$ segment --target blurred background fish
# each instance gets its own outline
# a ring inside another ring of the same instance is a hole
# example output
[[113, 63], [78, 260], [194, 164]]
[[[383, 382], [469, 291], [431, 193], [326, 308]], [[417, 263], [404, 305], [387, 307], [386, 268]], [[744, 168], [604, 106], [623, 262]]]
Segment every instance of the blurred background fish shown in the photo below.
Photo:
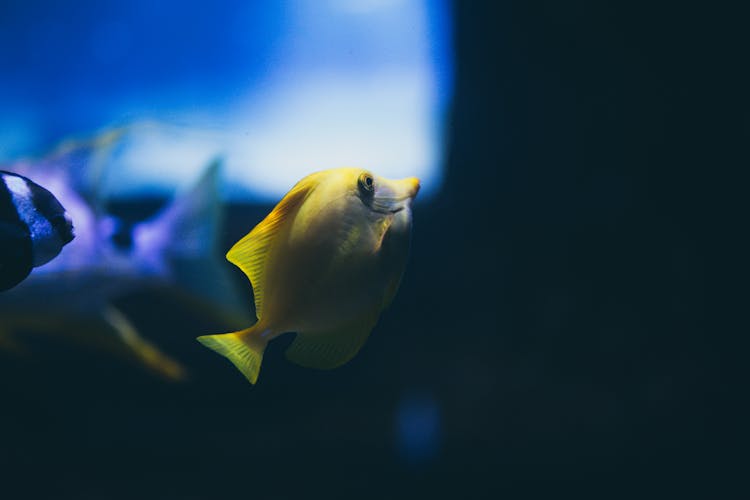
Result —
[[109, 157], [107, 151], [122, 135], [109, 131], [91, 140], [69, 141], [42, 160], [17, 162], [14, 166], [16, 170], [32, 174], [55, 186], [76, 220], [79, 236], [70, 246], [70, 251], [52, 266], [0, 297], [0, 344], [19, 351], [26, 337], [34, 333], [46, 333], [73, 339], [131, 359], [167, 379], [180, 380], [187, 374], [185, 367], [144, 338], [130, 319], [115, 304], [116, 300], [133, 293], [149, 290], [172, 296], [188, 307], [210, 316], [228, 326], [242, 324], [252, 313], [235, 293], [224, 266], [217, 257], [218, 238], [223, 218], [218, 189], [221, 161], [213, 160], [193, 186], [179, 193], [162, 209], [148, 219], [136, 222], [124, 220], [105, 211], [106, 200], [96, 188]]
[[32, 268], [44, 265], [60, 253], [64, 245], [70, 243], [74, 239], [73, 224], [70, 217], [57, 199], [48, 191], [24, 176], [0, 170], [0, 291], [11, 288], [27, 277]]

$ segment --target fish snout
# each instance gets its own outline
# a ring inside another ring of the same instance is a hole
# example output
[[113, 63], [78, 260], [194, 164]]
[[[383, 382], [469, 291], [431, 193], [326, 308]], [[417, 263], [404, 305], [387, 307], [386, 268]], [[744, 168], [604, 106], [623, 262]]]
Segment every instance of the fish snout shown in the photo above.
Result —
[[415, 198], [420, 189], [421, 185], [419, 179], [415, 177], [412, 177], [404, 179], [403, 182], [406, 188], [408, 198]]
[[65, 212], [65, 220], [66, 240], [64, 244], [70, 243], [75, 237], [75, 232], [73, 222], [70, 216]]
[[371, 205], [375, 211], [395, 213], [409, 207], [420, 189], [420, 180], [414, 177], [395, 180], [389, 180], [385, 179], [380, 183]]
[[75, 236], [73, 223], [71, 218], [66, 211], [61, 215], [56, 215], [51, 222], [61, 240], [63, 245], [70, 243], [74, 238]]

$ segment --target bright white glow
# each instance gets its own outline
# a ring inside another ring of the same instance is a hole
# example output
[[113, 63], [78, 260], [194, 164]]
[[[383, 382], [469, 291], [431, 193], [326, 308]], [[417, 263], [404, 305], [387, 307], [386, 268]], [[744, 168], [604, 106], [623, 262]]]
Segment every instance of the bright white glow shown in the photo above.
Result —
[[327, 75], [309, 78], [305, 84], [270, 90], [241, 109], [226, 129], [190, 128], [150, 124], [134, 128], [117, 160], [117, 166], [108, 177], [108, 191], [115, 196], [135, 194], [156, 186], [183, 186], [199, 175], [199, 171], [220, 155], [225, 161], [226, 193], [231, 198], [239, 198], [249, 193], [258, 197], [272, 199], [284, 193], [299, 179], [316, 170], [345, 166], [360, 166], [389, 178], [416, 176], [423, 179], [423, 190], [429, 192], [439, 180], [434, 172], [437, 160], [438, 128], [431, 119], [430, 107], [432, 97], [422, 75], [403, 73], [370, 78], [348, 79]]
[[385, 177], [419, 176], [425, 179], [425, 189], [429, 191], [435, 180], [430, 175], [436, 161], [434, 150], [437, 132], [430, 120], [430, 96], [420, 75], [404, 73], [380, 76], [376, 78], [344, 78], [326, 75], [310, 78], [305, 85], [275, 90], [268, 98], [275, 106], [260, 110], [246, 126], [247, 136], [236, 138], [227, 155], [227, 172], [230, 184], [236, 182], [262, 195], [277, 196], [289, 189], [294, 182], [313, 171], [342, 166], [357, 166], [370, 169]]
[[146, 194], [167, 195], [191, 183], [211, 161], [220, 156], [224, 161], [224, 196], [229, 199], [275, 201], [299, 179], [316, 170], [346, 166], [360, 166], [388, 178], [419, 177], [422, 181], [421, 200], [434, 192], [441, 182], [442, 124], [450, 87], [450, 54], [441, 52], [449, 47], [447, 26], [430, 26], [428, 9], [447, 9], [446, 2], [387, 0], [344, 1], [293, 0], [285, 10], [285, 22], [266, 71], [244, 91], [218, 105], [216, 101], [185, 104], [179, 97], [161, 99], [164, 108], [150, 109], [136, 103], [121, 103], [121, 114], [152, 122], [134, 125], [117, 151], [104, 179], [103, 192], [112, 197], [131, 197]]
[[400, 4], [403, 4], [404, 0], [359, 0], [355, 1], [347, 0], [331, 0], [331, 5], [343, 11], [364, 14], [370, 14], [378, 11], [378, 10], [391, 8]]

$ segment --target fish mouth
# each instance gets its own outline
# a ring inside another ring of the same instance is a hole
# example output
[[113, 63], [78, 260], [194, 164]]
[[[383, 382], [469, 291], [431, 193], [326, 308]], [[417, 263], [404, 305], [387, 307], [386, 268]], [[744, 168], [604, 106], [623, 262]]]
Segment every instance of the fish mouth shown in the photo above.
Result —
[[410, 204], [411, 196], [403, 196], [405, 197], [391, 198], [383, 198], [372, 203], [372, 209], [377, 212], [387, 214], [395, 214], [407, 208]]
[[52, 221], [52, 223], [63, 245], [70, 243], [75, 237], [74, 227], [71, 218], [66, 212], [65, 214], [56, 216]]
[[63, 244], [67, 244], [74, 240], [75, 236], [75, 232], [73, 226], [71, 225], [68, 231], [66, 236], [63, 240]]
[[420, 188], [420, 180], [414, 177], [395, 181], [391, 181], [377, 192], [374, 198], [371, 202], [371, 208], [377, 212], [387, 214], [395, 214], [405, 209], [410, 207], [412, 201], [416, 196]]

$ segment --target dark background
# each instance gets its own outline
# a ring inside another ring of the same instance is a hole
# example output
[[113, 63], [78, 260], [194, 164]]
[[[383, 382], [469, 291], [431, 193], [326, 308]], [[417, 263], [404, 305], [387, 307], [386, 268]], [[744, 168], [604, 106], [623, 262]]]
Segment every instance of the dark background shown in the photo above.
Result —
[[[717, 4], [508, 1], [455, 3], [456, 88], [447, 140], [447, 180], [440, 197], [416, 206], [412, 256], [401, 290], [361, 353], [348, 365], [332, 372], [309, 371], [283, 361], [285, 339], [269, 344], [259, 385], [251, 387], [230, 365], [191, 340], [215, 327], [164, 299], [143, 296], [124, 299], [122, 305], [168, 352], [193, 361], [190, 383], [167, 385], [117, 363], [64, 347], [30, 373], [9, 360], [0, 367], [1, 498], [456, 498], [558, 495], [573, 489], [603, 498], [738, 495], [747, 466], [740, 411], [747, 390], [734, 363], [744, 351], [730, 347], [731, 340], [748, 334], [734, 322], [745, 305], [731, 285], [740, 283], [733, 261], [747, 223], [740, 223], [746, 188], [729, 174], [748, 165], [747, 15]], [[432, 435], [434, 450], [418, 460], [399, 451], [398, 410], [414, 394], [438, 407], [439, 427]], [[230, 244], [271, 207], [234, 207], [226, 239]]]

